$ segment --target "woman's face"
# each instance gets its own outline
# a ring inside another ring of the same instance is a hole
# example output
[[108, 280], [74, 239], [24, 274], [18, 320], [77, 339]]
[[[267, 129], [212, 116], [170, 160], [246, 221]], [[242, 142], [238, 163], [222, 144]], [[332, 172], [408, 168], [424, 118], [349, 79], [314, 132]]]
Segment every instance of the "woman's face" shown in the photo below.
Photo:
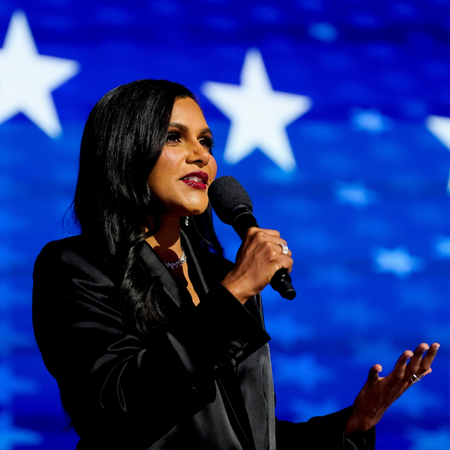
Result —
[[194, 100], [188, 98], [180, 98], [175, 101], [171, 116], [167, 139], [161, 155], [149, 176], [148, 183], [151, 191], [160, 201], [163, 207], [162, 214], [166, 213], [181, 216], [195, 215], [204, 212], [208, 204], [208, 188], [215, 178], [217, 170], [217, 164], [211, 153], [212, 143], [212, 133], [207, 124], [200, 108]]

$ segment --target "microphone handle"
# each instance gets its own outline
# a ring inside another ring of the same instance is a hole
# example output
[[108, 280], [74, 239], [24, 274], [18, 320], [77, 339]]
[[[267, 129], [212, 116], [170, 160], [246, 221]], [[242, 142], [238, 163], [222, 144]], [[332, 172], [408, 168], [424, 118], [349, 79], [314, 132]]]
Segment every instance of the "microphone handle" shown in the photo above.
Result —
[[[296, 297], [296, 292], [291, 282], [292, 280], [286, 268], [280, 268], [273, 276], [270, 282], [270, 284], [275, 291], [279, 292], [282, 297], [292, 301]], [[235, 216], [232, 225], [238, 235], [244, 240], [248, 229], [252, 227], [259, 227], [255, 217], [247, 208], [243, 208], [238, 211], [235, 211]]]

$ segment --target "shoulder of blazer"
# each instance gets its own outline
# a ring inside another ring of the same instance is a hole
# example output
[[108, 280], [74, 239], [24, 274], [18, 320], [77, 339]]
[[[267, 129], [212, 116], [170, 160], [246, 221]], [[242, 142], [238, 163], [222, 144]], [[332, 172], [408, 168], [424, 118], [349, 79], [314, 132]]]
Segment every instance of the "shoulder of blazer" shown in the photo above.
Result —
[[77, 235], [58, 240], [52, 241], [45, 245], [37, 257], [34, 268], [34, 275], [35, 280], [42, 274], [50, 270], [53, 272], [53, 276], [56, 280], [59, 273], [65, 270], [75, 270], [78, 268], [87, 271], [94, 271], [107, 277], [114, 283], [115, 281], [117, 270], [114, 269], [114, 264], [111, 257], [97, 245], [82, 235]]

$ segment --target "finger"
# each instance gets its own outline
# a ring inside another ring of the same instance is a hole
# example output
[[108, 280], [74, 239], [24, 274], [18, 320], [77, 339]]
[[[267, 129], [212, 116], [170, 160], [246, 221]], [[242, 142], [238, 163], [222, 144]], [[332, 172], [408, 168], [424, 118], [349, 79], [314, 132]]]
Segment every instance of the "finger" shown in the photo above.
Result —
[[431, 365], [435, 358], [441, 344], [433, 343], [427, 353], [423, 358], [422, 361], [422, 367], [426, 369], [428, 369]]
[[286, 268], [285, 266], [286, 270], [287, 268], [288, 273], [292, 273], [291, 272], [293, 268], [293, 261], [291, 257], [291, 261], [292, 261], [290, 266]]
[[268, 243], [271, 245], [272, 250], [277, 257], [279, 255], [291, 257], [292, 256], [292, 252], [288, 247], [287, 241], [280, 237], [278, 232], [277, 235], [270, 235], [266, 233], [266, 230], [259, 230], [254, 237], [261, 242]]
[[423, 358], [420, 366], [420, 370], [422, 374], [424, 374], [430, 369], [431, 365], [435, 358], [438, 350], [439, 350], [440, 344], [436, 343], [433, 343]]
[[248, 230], [248, 235], [261, 242], [269, 242], [273, 244], [273, 249], [275, 254], [280, 253], [284, 256], [292, 256], [292, 251], [288, 247], [287, 241], [281, 238], [279, 231], [275, 230], [253, 227]]
[[402, 353], [402, 354], [397, 361], [394, 367], [394, 372], [399, 373], [404, 373], [407, 366], [408, 365], [408, 361], [413, 358], [415, 353], [414, 354], [411, 350], [407, 350]]
[[279, 232], [275, 230], [269, 230], [257, 228], [254, 227], [249, 229], [248, 234], [249, 241], [251, 241], [273, 245], [274, 250], [276, 249], [277, 253], [280, 253], [282, 248], [281, 244], [287, 246], [287, 242], [281, 238]]
[[290, 257], [292, 256], [292, 252], [288, 247], [286, 241], [280, 238], [278, 238], [276, 244], [275, 242], [276, 247], [276, 251], [281, 253], [283, 255]]
[[266, 229], [255, 227], [251, 227], [248, 232], [252, 234], [254, 233], [263, 232], [267, 235], [269, 236], [276, 237], [280, 237], [280, 232], [277, 230], [270, 229]]
[[421, 365], [424, 354], [428, 351], [430, 347], [425, 343], [421, 343], [416, 349], [408, 364], [406, 372], [406, 376], [409, 378], [414, 375], [419, 376], [423, 373], [420, 370]]
[[408, 360], [413, 357], [414, 353], [408, 349], [407, 351], [403, 352], [397, 361], [392, 372], [392, 376], [388, 377], [392, 380], [391, 383], [392, 385], [396, 385], [399, 381], [405, 379], [405, 372], [408, 364]]
[[262, 240], [275, 243], [275, 244], [279, 242], [284, 243], [282, 244], [287, 245], [287, 243], [281, 236], [279, 231], [270, 229], [265, 229], [253, 227], [249, 229], [249, 234], [256, 235], [258, 235]]
[[287, 273], [291, 273], [293, 268], [293, 261], [291, 257], [290, 261], [290, 265], [287, 267], [284, 266], [284, 268], [289, 272]]
[[[247, 242], [250, 248], [252, 245], [254, 249], [259, 249], [261, 256], [264, 252], [265, 257], [264, 260], [271, 263], [274, 269], [274, 273], [278, 270], [283, 268], [291, 272], [293, 264], [292, 253], [293, 252], [288, 249], [286, 241], [279, 236], [279, 232], [275, 230], [270, 230], [253, 227], [249, 230]], [[253, 249], [252, 254], [256, 254]]]
[[275, 270], [283, 269], [281, 268], [288, 270], [288, 272], [291, 272], [293, 265], [294, 261], [291, 256], [289, 254], [285, 256], [280, 253], [277, 253], [276, 259], [277, 269]]
[[430, 367], [427, 371], [423, 373], [419, 376], [419, 380], [423, 378], [425, 376], [432, 372], [432, 368]]
[[369, 382], [373, 384], [377, 383], [379, 380], [379, 374], [382, 370], [382, 366], [380, 364], [376, 364], [369, 370], [368, 379]]

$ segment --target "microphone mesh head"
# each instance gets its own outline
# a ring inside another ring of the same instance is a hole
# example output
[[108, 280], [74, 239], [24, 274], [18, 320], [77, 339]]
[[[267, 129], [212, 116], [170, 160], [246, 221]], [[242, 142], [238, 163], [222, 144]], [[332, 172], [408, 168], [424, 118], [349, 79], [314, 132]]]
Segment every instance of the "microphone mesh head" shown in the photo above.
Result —
[[233, 211], [238, 207], [246, 207], [250, 212], [253, 211], [253, 205], [248, 194], [238, 180], [231, 176], [223, 176], [216, 179], [211, 185], [208, 192], [210, 202], [220, 220], [231, 225], [234, 217]]

